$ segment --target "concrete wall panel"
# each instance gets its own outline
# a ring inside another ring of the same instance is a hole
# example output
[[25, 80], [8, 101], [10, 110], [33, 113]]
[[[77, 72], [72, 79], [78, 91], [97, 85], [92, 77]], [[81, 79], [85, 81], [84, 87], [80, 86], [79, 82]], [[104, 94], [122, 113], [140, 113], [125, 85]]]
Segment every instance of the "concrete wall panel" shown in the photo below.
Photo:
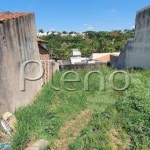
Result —
[[132, 51], [127, 51], [127, 58], [126, 63], [127, 61], [127, 66], [130, 68], [134, 67], [135, 68], [144, 68], [142, 69], [150, 68], [150, 7], [147, 7], [137, 12], [136, 17], [136, 23], [135, 34], [134, 43], [134, 47]]
[[[27, 61], [28, 60], [39, 60], [39, 55], [37, 41], [36, 33], [35, 22], [34, 14], [29, 14], [15, 19], [11, 19], [6, 21], [2, 23], [0, 23], [0, 115], [5, 112], [7, 111], [14, 112], [16, 108], [26, 105], [32, 101], [36, 95], [37, 93], [41, 88], [41, 81], [26, 81], [26, 91], [21, 93], [20, 88], [20, 68], [23, 62]], [[28, 66], [26, 70], [26, 75], [31, 77], [35, 77], [40, 74], [39, 73], [39, 67], [35, 64], [31, 64], [33, 65]]]
[[150, 68], [150, 6], [147, 7], [142, 9], [138, 11], [137, 10], [136, 19], [135, 31], [135, 35], [134, 39], [128, 39], [124, 50], [120, 55], [117, 61], [118, 67], [117, 67], [118, 69], [129, 68], [141, 68], [145, 69]]

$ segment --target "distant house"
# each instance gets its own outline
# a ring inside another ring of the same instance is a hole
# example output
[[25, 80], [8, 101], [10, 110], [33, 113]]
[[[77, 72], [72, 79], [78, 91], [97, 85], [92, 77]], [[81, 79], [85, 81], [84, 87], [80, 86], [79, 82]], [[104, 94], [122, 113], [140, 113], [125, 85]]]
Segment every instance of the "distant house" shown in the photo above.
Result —
[[44, 70], [43, 81], [43, 85], [49, 81], [50, 77], [52, 75], [51, 71], [52, 73], [51, 69], [52, 71], [51, 67], [52, 65], [50, 61], [50, 55], [46, 48], [47, 41], [37, 38], [39, 39], [37, 39], [38, 43], [39, 53], [40, 59], [42, 62]]
[[120, 52], [116, 52], [112, 53], [93, 53], [91, 56], [91, 58], [99, 62], [110, 62], [110, 56], [112, 55], [119, 56]]
[[85, 63], [87, 60], [87, 58], [82, 58], [81, 55], [81, 51], [80, 53], [79, 49], [72, 49], [72, 55], [70, 59], [72, 65], [73, 64], [78, 64]]
[[79, 49], [72, 49], [72, 55], [70, 59], [72, 65], [73, 64], [86, 64], [84, 63], [89, 64], [87, 63], [92, 64], [96, 62], [93, 60], [94, 59], [83, 57], [81, 57], [81, 51], [80, 53]]
[[54, 73], [58, 70], [59, 70], [59, 68], [58, 63], [54, 62], [56, 61], [52, 59], [52, 57], [46, 48], [46, 45], [48, 42], [44, 40], [37, 38], [38, 45], [39, 51], [40, 60], [42, 61], [44, 72], [43, 79], [43, 83], [42, 83], [43, 85], [48, 82]]
[[40, 60], [50, 60], [50, 53], [47, 51], [46, 46], [46, 45], [48, 42], [44, 40], [38, 38], [37, 40], [38, 42], [39, 52], [40, 56]]
[[79, 49], [72, 49], [72, 57], [80, 57], [81, 59], [81, 53]]
[[71, 35], [72, 37], [76, 37], [78, 35], [76, 33], [72, 33]]
[[47, 36], [49, 34], [46, 32], [42, 33], [40, 32], [38, 33], [37, 34], [38, 37]]
[[61, 37], [66, 37], [70, 35], [68, 34], [63, 34], [62, 32]]

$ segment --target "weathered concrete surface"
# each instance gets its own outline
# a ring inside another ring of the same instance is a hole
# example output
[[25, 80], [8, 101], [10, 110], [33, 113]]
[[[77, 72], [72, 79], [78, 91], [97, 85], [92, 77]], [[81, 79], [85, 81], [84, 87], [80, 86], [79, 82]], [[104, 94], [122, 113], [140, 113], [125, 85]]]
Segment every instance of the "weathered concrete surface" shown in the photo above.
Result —
[[[36, 33], [34, 14], [29, 14], [31, 15], [25, 15], [21, 17], [15, 19], [11, 19], [4, 22], [0, 22], [0, 115], [7, 111], [14, 112], [17, 107], [23, 106], [31, 102], [34, 98], [37, 93], [41, 88], [41, 81], [36, 81], [32, 82], [30, 81], [26, 81], [26, 91], [21, 93], [20, 88], [20, 68], [23, 62], [27, 61], [28, 60], [39, 60], [39, 55], [37, 42]], [[35, 64], [27, 66], [26, 72], [26, 75], [32, 77], [36, 77], [39, 73], [39, 67]]]
[[112, 67], [119, 69], [129, 68], [128, 67], [129, 64], [130, 66], [129, 61], [129, 60], [133, 58], [131, 57], [135, 54], [133, 53], [134, 39], [132, 38], [128, 39], [127, 40], [127, 41], [125, 45], [124, 50], [120, 53], [119, 57], [115, 56], [112, 55], [110, 58], [110, 62]]
[[135, 34], [134, 43], [134, 47], [132, 51], [127, 53], [127, 58], [126, 63], [127, 61], [127, 66], [130, 68], [134, 67], [137, 68], [150, 68], [150, 6], [147, 7], [137, 12], [136, 17], [136, 23]]
[[119, 56], [111, 55], [110, 56], [110, 63], [111, 67], [116, 68], [117, 68], [118, 64], [118, 60]]
[[124, 50], [120, 55], [117, 61], [117, 67], [118, 69], [131, 68], [141, 68], [145, 69], [150, 68], [150, 6], [147, 7], [142, 9], [138, 11], [137, 10], [136, 19], [135, 35], [134, 39], [128, 39]]
[[120, 54], [117, 61], [117, 69], [121, 69], [125, 68], [126, 64], [125, 59], [126, 61], [126, 50], [123, 50]]
[[124, 50], [123, 50], [118, 58], [117, 63], [117, 69], [121, 69], [128, 68], [130, 65], [129, 59], [130, 60], [134, 59], [132, 58], [134, 54], [133, 52], [134, 40], [135, 39], [131, 38], [126, 40], [128, 41], [126, 42]]
[[135, 54], [133, 53], [135, 53], [134, 50], [134, 38], [130, 38], [132, 39], [128, 39], [127, 42], [126, 46], [125, 47], [125, 63], [124, 68], [132, 68], [133, 67], [131, 63], [131, 62], [135, 60], [133, 60]]

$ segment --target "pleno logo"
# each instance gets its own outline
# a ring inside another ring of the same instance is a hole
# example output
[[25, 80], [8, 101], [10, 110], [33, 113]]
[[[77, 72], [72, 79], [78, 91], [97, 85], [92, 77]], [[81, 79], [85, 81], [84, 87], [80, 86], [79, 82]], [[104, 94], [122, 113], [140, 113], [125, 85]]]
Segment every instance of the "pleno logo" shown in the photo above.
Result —
[[[35, 81], [39, 80], [43, 77], [44, 73], [43, 65], [43, 61], [31, 60], [23, 63], [20, 70], [20, 89], [21, 91], [25, 91], [25, 82], [26, 80], [31, 81]], [[122, 91], [127, 90], [130, 84], [130, 78], [128, 73], [124, 71], [115, 71], [110, 75], [109, 80], [110, 88], [111, 88], [116, 91]], [[76, 82], [81, 82], [81, 79], [78, 72], [72, 71], [65, 71], [67, 72], [63, 73], [60, 79], [60, 84], [62, 89], [63, 88], [68, 91], [73, 91], [77, 90], [73, 88], [72, 89], [65, 86], [65, 83], [69, 83], [72, 84]], [[100, 86], [100, 91], [105, 91], [106, 89], [106, 81], [105, 76], [102, 71], [97, 70], [95, 71], [91, 71], [86, 74], [84, 78], [84, 86], [83, 84], [84, 91], [89, 91], [89, 86], [90, 76], [92, 76], [94, 74], [98, 74], [100, 78], [99, 84]], [[38, 64], [39, 70], [39, 74], [38, 76], [34, 78], [30, 78], [25, 75], [26, 66], [31, 64], [34, 63]], [[123, 86], [121, 88], [115, 87], [115, 76], [117, 76], [117, 74], [122, 74], [122, 76], [124, 76], [125, 81]], [[54, 82], [50, 82], [51, 88], [54, 90], [58, 91], [60, 90], [59, 88], [54, 86], [53, 83]], [[50, 63], [50, 61], [52, 66], [51, 69], [51, 73], [53, 73], [53, 62], [48, 60], [49, 61], [44, 61], [46, 64], [46, 62]], [[72, 79], [66, 79], [69, 74], [71, 74], [76, 78]], [[53, 81], [53, 75], [51, 80], [52, 81]], [[48, 75], [49, 77], [49, 74]]]

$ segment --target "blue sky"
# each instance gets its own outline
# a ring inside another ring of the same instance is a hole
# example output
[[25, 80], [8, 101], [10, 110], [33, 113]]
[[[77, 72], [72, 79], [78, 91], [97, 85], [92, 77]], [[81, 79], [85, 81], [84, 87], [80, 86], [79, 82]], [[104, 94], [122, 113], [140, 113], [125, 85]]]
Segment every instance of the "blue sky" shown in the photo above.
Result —
[[37, 30], [42, 28], [45, 31], [55, 30], [56, 31], [75, 31], [80, 32], [89, 30], [100, 31], [107, 31], [116, 30], [131, 29], [135, 25], [135, 21], [136, 11], [146, 6], [150, 5], [150, 0], [5, 0], [0, 2], [0, 11], [4, 10], [14, 12], [35, 12]]

